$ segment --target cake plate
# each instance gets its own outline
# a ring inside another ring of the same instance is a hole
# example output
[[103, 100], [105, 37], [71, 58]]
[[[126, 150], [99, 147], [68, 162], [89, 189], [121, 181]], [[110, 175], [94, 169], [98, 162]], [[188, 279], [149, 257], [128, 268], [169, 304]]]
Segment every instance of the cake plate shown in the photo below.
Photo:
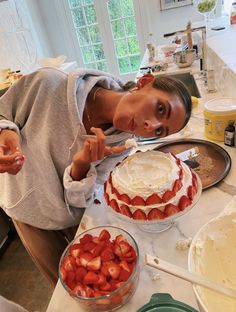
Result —
[[202, 191], [202, 184], [200, 179], [198, 175], [195, 173], [197, 177], [198, 190], [192, 202], [192, 204], [182, 211], [164, 219], [158, 220], [160, 219], [154, 220], [135, 220], [129, 217], [117, 212], [114, 210], [109, 206], [107, 206], [112, 213], [117, 217], [127, 222], [131, 223], [136, 224], [139, 229], [146, 232], [155, 233], [160, 233], [167, 230], [172, 227], [175, 223], [175, 220], [188, 212], [195, 206], [199, 199], [201, 195]]

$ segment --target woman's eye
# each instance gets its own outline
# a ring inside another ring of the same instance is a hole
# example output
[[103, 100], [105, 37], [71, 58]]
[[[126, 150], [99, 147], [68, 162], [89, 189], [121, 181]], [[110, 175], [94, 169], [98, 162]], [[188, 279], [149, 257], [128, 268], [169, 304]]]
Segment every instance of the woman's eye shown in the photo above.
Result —
[[158, 107], [158, 113], [163, 114], [164, 114], [165, 110], [164, 106], [161, 104], [159, 104]]
[[159, 136], [163, 133], [163, 129], [161, 126], [159, 129], [158, 127], [155, 131], [157, 136]]

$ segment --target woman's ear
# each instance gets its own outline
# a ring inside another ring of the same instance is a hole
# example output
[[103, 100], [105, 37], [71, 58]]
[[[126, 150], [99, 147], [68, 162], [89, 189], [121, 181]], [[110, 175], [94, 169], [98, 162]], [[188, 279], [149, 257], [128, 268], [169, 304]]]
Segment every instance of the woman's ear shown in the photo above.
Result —
[[149, 74], [145, 74], [140, 78], [139, 78], [136, 85], [137, 85], [137, 89], [141, 89], [142, 88], [146, 85], [153, 81], [155, 78], [155, 76], [151, 74], [147, 73]]

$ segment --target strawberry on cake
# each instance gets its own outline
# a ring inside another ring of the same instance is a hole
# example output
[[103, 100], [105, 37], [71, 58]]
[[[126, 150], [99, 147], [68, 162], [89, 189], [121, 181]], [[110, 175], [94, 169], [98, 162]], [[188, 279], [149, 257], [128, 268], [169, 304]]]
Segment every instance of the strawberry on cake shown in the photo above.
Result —
[[140, 151], [126, 158], [121, 163], [120, 162], [110, 174], [108, 181], [104, 185], [104, 193], [105, 199], [108, 205], [117, 212], [136, 220], [148, 220], [163, 219], [179, 212], [191, 205], [198, 190], [197, 176], [187, 165], [170, 153], [166, 153], [158, 151], [150, 151], [142, 152]]

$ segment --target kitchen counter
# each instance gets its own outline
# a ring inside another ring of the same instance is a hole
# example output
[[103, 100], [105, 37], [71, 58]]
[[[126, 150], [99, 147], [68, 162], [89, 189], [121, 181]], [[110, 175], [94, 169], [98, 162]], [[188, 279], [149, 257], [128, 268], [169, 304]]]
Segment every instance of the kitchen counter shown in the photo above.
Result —
[[[132, 299], [123, 307], [118, 311], [126, 312], [135, 311], [149, 301], [153, 293], [161, 292], [171, 294], [174, 299], [182, 301], [197, 309], [197, 303], [193, 292], [191, 283], [182, 280], [178, 278], [145, 265], [144, 258], [145, 253], [156, 255], [165, 260], [187, 269], [188, 251], [180, 251], [176, 249], [176, 244], [179, 239], [189, 238], [194, 236], [201, 226], [213, 218], [220, 214], [236, 194], [236, 175], [234, 174], [236, 170], [236, 148], [226, 146], [222, 143], [219, 144], [230, 154], [232, 161], [232, 166], [228, 175], [223, 181], [208, 189], [204, 190], [197, 204], [186, 214], [177, 219], [173, 226], [169, 229], [161, 233], [148, 233], [141, 230], [134, 224], [126, 222], [116, 217], [106, 206], [103, 199], [103, 194], [102, 187], [97, 189], [98, 194], [97, 198], [101, 201], [101, 204], [94, 204], [87, 209], [78, 230], [79, 233], [86, 229], [100, 225], [114, 225], [126, 229], [136, 240], [140, 248], [140, 263], [141, 271], [139, 285]], [[207, 93], [206, 88], [202, 80], [198, 80], [197, 83], [202, 96], [197, 107], [193, 109], [192, 117], [186, 129], [177, 134], [171, 136], [178, 138], [190, 137], [200, 139], [206, 139], [204, 136], [204, 128], [203, 109], [205, 101], [222, 95], [220, 92], [214, 93]], [[78, 306], [75, 300], [70, 297], [63, 288], [59, 281], [58, 282], [46, 312], [61, 312], [68, 311], [72, 312], [83, 311]], [[143, 149], [153, 148], [157, 145], [148, 145], [139, 147]], [[159, 272], [159, 278], [156, 277]]]

